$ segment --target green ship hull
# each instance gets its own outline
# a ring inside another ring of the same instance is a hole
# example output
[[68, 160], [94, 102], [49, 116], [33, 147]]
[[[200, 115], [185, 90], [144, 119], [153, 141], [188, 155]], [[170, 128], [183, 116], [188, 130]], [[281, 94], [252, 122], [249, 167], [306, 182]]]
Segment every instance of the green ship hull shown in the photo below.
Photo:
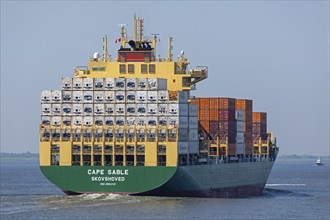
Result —
[[273, 165], [275, 161], [264, 161], [262, 162], [252, 162], [225, 164], [217, 164], [176, 167], [123, 167], [95, 166], [91, 167], [77, 166], [41, 166], [41, 170], [45, 176], [65, 193], [70, 195], [86, 193], [110, 193], [149, 196], [175, 196], [198, 197], [219, 197], [223, 198], [234, 197], [242, 197], [262, 195], [264, 188]]
[[135, 194], [148, 191], [157, 188], [167, 182], [175, 174], [177, 167], [125, 167], [117, 166], [119, 167], [99, 166], [87, 167], [77, 166], [41, 166], [41, 171], [47, 178], [64, 192], [67, 194], [94, 193], [107, 193], [130, 194]]

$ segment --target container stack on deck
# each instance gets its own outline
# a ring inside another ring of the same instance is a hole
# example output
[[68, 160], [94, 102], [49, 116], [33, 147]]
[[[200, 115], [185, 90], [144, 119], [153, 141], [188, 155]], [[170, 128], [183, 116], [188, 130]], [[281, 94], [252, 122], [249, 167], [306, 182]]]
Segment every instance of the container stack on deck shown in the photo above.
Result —
[[[198, 115], [197, 105], [188, 104], [189, 91], [167, 91], [167, 79], [155, 78], [62, 78], [62, 90], [44, 90], [41, 95], [42, 111], [41, 121], [42, 129], [41, 141], [49, 141], [55, 143], [52, 147], [52, 164], [58, 164], [60, 142], [72, 143], [72, 165], [126, 165], [130, 166], [157, 165], [163, 166], [176, 164], [175, 160], [176, 156], [170, 152], [179, 152], [179, 164], [183, 165], [194, 159], [198, 152]], [[173, 149], [175, 143], [177, 150]]]
[[267, 131], [267, 113], [263, 112], [253, 112], [252, 122], [253, 121], [252, 133], [254, 148], [254, 153], [255, 155], [266, 154], [268, 153], [267, 140], [268, 136]]
[[267, 140], [266, 113], [253, 113], [252, 100], [228, 98], [197, 98], [192, 100], [192, 101], [198, 105], [198, 121], [199, 125], [198, 129], [200, 142], [200, 153], [206, 149], [208, 149], [211, 156], [237, 156], [241, 157], [244, 155], [253, 156], [253, 140], [260, 140], [258, 139]]
[[253, 109], [252, 104], [252, 100], [242, 99], [236, 99], [236, 110], [243, 110], [244, 112], [244, 140], [245, 146], [244, 151], [245, 155], [251, 155], [253, 154], [253, 150], [252, 131], [252, 113]]
[[254, 142], [259, 141], [260, 137], [262, 141], [263, 140], [267, 140], [267, 113], [265, 112], [253, 112], [252, 121], [253, 125], [252, 130], [252, 134], [253, 140]]

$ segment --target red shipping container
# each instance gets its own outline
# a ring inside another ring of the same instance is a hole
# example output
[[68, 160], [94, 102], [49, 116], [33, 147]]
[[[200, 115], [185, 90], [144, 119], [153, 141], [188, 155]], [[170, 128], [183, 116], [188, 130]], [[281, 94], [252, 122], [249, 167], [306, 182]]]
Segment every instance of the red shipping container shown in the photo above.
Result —
[[219, 139], [223, 141], [227, 141], [225, 140], [228, 139], [228, 143], [236, 143], [236, 133], [234, 132], [219, 132]]
[[219, 121], [219, 130], [222, 131], [236, 132], [236, 121]]
[[244, 133], [244, 137], [245, 143], [247, 141], [251, 141], [252, 139], [252, 132], [246, 132]]
[[218, 121], [211, 121], [209, 122], [210, 124], [209, 128], [210, 126], [210, 132], [218, 132], [219, 130], [219, 125]]
[[252, 121], [245, 121], [244, 124], [244, 130], [245, 134], [246, 132], [251, 133], [252, 131]]
[[219, 110], [219, 120], [224, 121], [231, 121], [235, 120], [235, 110]]
[[250, 145], [245, 145], [245, 147], [244, 151], [246, 155], [252, 155], [253, 153], [253, 149], [252, 144]]
[[227, 147], [228, 153], [227, 151], [228, 155], [232, 156], [236, 155], [236, 145], [234, 144], [228, 144], [228, 149]]
[[210, 132], [210, 136], [211, 140], [215, 140], [216, 141], [219, 136], [219, 132], [217, 131], [213, 131], [215, 130], [211, 131]]
[[267, 132], [267, 124], [263, 123], [258, 123], [254, 122], [252, 125], [252, 132], [262, 134]]
[[252, 123], [252, 111], [248, 110], [247, 109], [244, 113], [244, 121], [251, 121]]

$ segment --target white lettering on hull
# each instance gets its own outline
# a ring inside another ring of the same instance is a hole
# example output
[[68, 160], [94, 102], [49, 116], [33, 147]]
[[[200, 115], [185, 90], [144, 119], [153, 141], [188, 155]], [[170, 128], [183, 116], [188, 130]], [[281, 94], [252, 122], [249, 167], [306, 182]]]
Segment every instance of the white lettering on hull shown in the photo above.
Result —
[[91, 176], [91, 181], [94, 182], [100, 182], [100, 186], [112, 186], [116, 185], [116, 182], [123, 182], [125, 181], [125, 177], [123, 176], [129, 176], [128, 171], [126, 168], [125, 170], [119, 169], [110, 169], [106, 170], [102, 169], [88, 169], [87, 172], [88, 175]]

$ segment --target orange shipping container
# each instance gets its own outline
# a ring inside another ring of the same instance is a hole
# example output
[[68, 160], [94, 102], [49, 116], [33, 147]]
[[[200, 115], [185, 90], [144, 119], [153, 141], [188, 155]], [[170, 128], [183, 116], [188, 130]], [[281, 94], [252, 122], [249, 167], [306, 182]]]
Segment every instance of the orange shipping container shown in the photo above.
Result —
[[248, 110], [252, 111], [252, 100], [244, 99], [236, 99], [236, 110]]
[[199, 98], [199, 109], [209, 109], [210, 107], [210, 102], [209, 98]]
[[199, 123], [202, 128], [206, 131], [209, 132], [210, 130], [210, 125], [209, 120], [199, 120]]
[[219, 98], [210, 98], [210, 109], [217, 109], [218, 111], [219, 107]]
[[235, 110], [235, 99], [233, 98], [218, 98], [219, 108], [220, 109], [225, 110], [229, 109], [227, 110]]
[[259, 122], [266, 123], [267, 121], [267, 113], [265, 112], [253, 112], [252, 117], [252, 121], [255, 122]]
[[207, 109], [200, 109], [198, 112], [198, 120], [210, 120], [210, 111]]
[[218, 121], [219, 119], [219, 110], [217, 109], [210, 109], [209, 113], [210, 111], [210, 120]]

